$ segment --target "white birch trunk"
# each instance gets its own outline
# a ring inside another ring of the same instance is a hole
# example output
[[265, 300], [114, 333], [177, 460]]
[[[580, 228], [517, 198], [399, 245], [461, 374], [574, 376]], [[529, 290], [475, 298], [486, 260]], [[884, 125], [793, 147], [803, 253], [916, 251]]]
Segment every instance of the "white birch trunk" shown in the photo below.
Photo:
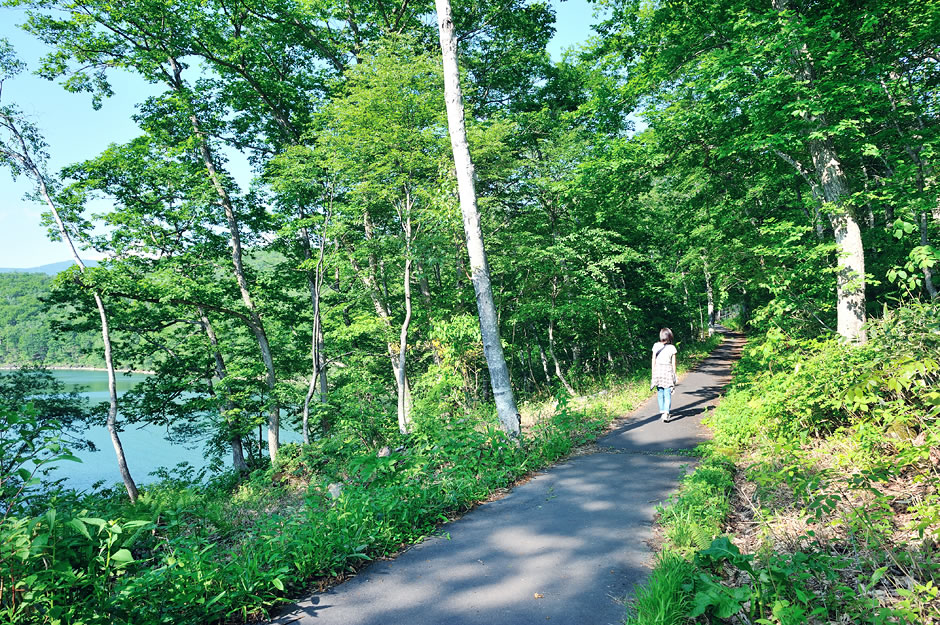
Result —
[[[610, 365], [614, 365], [614, 360], [611, 352], [608, 345], [606, 352], [606, 357], [607, 361]], [[602, 330], [602, 334], [606, 340], [608, 333], [608, 327], [605, 320], [604, 322], [602, 319], [601, 324]]]
[[[313, 312], [313, 322], [311, 332], [311, 377], [305, 397], [302, 410], [302, 436], [304, 443], [310, 443], [309, 428], [310, 405], [319, 380], [320, 390], [320, 402], [324, 404], [327, 400], [327, 392], [328, 388], [324, 337], [322, 327], [321, 298], [320, 296], [324, 279], [324, 266], [326, 239], [325, 232], [329, 217], [329, 213], [323, 225], [319, 243], [318, 256], [313, 277], [308, 276], [308, 284]], [[311, 260], [311, 250], [307, 229], [303, 228], [302, 232], [304, 253], [307, 260]], [[325, 414], [321, 418], [321, 430], [326, 431], [328, 423]]]
[[476, 298], [484, 351], [489, 371], [489, 376], [499, 419], [505, 431], [514, 437], [519, 434], [519, 417], [499, 334], [498, 321], [494, 303], [475, 192], [474, 171], [466, 136], [465, 123], [457, 57], [457, 45], [449, 0], [435, 0], [436, 4], [444, 72], [446, 105], [449, 130], [454, 157], [460, 200], [472, 277]]
[[[113, 363], [112, 350], [107, 313], [99, 292], [95, 290], [94, 297], [99, 315], [101, 328], [108, 381], [109, 397], [109, 406], [106, 424], [115, 453], [121, 477], [131, 502], [135, 502], [139, 494], [136, 484], [130, 473], [120, 437], [116, 426], [118, 407], [115, 370]], [[74, 261], [82, 273], [86, 272], [86, 267], [78, 254], [74, 244], [49, 193], [41, 173], [35, 168], [34, 173], [37, 178], [41, 193], [54, 218], [61, 236], [68, 246]]]
[[[809, 140], [809, 146], [818, 185], [810, 183], [816, 194], [821, 186], [838, 250], [836, 294], [837, 304], [837, 332], [847, 340], [857, 343], [865, 343], [867, 338], [864, 326], [866, 320], [865, 277], [864, 251], [859, 224], [845, 203], [849, 195], [848, 182], [832, 142], [827, 138]], [[814, 75], [811, 56], [805, 42], [794, 41], [791, 53], [798, 78], [808, 84], [813, 83]], [[825, 133], [827, 124], [825, 116], [806, 112], [803, 117], [814, 133]], [[773, 8], [781, 12], [788, 8], [791, 0], [772, 0]], [[797, 164], [798, 171], [808, 177]]]
[[703, 270], [706, 286], [707, 308], [707, 336], [712, 336], [714, 331], [713, 327], [715, 323], [715, 315], [714, 296], [711, 278], [708, 266], [707, 260], [703, 258]]
[[834, 150], [828, 140], [810, 141], [811, 155], [831, 212], [830, 217], [839, 256], [837, 263], [837, 333], [854, 343], [865, 343], [867, 338], [864, 326], [866, 321], [865, 298], [865, 265], [863, 244], [859, 225], [852, 214], [844, 205], [848, 192], [847, 183]]
[[[387, 328], [391, 329], [392, 324], [389, 310], [376, 283], [375, 277], [370, 272], [364, 273], [355, 258], [350, 254], [349, 258], [351, 265], [368, 293], [373, 303], [377, 316]], [[396, 391], [399, 402], [405, 402], [407, 406], [412, 404], [409, 379], [406, 375], [400, 376], [400, 364], [396, 344], [389, 342], [386, 346], [396, 386]], [[405, 380], [402, 386], [402, 376]]]
[[544, 349], [541, 343], [538, 343], [539, 352], [542, 366], [545, 377], [547, 383], [550, 383], [551, 377], [549, 371], [547, 357]]
[[[404, 291], [405, 316], [401, 328], [399, 342], [398, 386], [402, 389], [406, 386], [407, 343], [408, 333], [412, 315], [411, 270], [412, 266], [411, 249], [412, 229], [410, 213], [410, 197], [406, 201], [405, 213], [402, 222], [405, 238], [405, 254], [403, 283]], [[399, 393], [397, 411], [399, 429], [402, 434], [408, 434], [410, 427], [411, 400], [405, 393]]]
[[[131, 501], [135, 502], [139, 494], [138, 490], [127, 466], [126, 459], [116, 424], [118, 408], [115, 374], [107, 313], [99, 292], [95, 289], [94, 296], [100, 320], [108, 380], [109, 392], [109, 408], [106, 424], [116, 455], [119, 471]], [[0, 111], [0, 115], [20, 146], [21, 152], [3, 150], [3, 154], [21, 163], [27, 172], [35, 179], [41, 195], [52, 213], [61, 237], [68, 246], [73, 260], [82, 273], [86, 273], [86, 267], [79, 255], [72, 239], [51, 196], [42, 171], [32, 158], [28, 144], [14, 119]]]

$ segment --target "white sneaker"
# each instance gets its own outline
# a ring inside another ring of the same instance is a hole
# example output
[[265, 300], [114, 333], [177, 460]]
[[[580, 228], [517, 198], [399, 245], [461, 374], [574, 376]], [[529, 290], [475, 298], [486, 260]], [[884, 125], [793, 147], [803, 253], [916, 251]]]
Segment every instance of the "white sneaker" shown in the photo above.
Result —
[[663, 421], [666, 423], [670, 422], [671, 418], [671, 417], [670, 413], [666, 412], [663, 417]]
[[661, 413], [660, 420], [665, 423], [666, 422], [668, 421], [668, 414], [666, 413]]

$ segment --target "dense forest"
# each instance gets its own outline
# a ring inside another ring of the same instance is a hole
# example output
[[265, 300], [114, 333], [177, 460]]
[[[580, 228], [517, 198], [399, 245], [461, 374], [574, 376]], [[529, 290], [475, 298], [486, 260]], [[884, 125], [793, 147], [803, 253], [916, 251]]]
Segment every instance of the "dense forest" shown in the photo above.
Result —
[[57, 317], [43, 303], [43, 298], [51, 295], [53, 278], [39, 273], [12, 273], [0, 273], [0, 365], [93, 366], [103, 366], [100, 337], [92, 331], [80, 333], [56, 328]]
[[[864, 423], [865, 458], [905, 446], [882, 444], [891, 426], [918, 451], [906, 456], [911, 472], [933, 459], [937, 370], [938, 150], [940, 146], [940, 12], [935, 3], [885, 0], [822, 3], [802, 0], [656, 2], [604, 0], [592, 43], [553, 62], [545, 48], [554, 31], [554, 12], [545, 2], [351, 2], [263, 0], [117, 4], [95, 0], [8, 0], [6, 11], [49, 50], [39, 66], [28, 68], [0, 41], [0, 80], [30, 69], [99, 105], [112, 94], [112, 71], [128, 71], [160, 89], [137, 106], [138, 137], [53, 173], [44, 164], [56, 149], [4, 88], [0, 102], [0, 165], [35, 182], [46, 220], [66, 243], [107, 257], [96, 267], [77, 265], [56, 278], [43, 305], [58, 332], [97, 333], [95, 342], [69, 344], [78, 363], [104, 359], [109, 368], [152, 369], [155, 375], [109, 408], [107, 420], [120, 462], [120, 427], [143, 422], [207, 439], [234, 467], [209, 483], [175, 479], [140, 491], [125, 469], [124, 488], [90, 495], [36, 495], [28, 462], [68, 458], [54, 438], [64, 417], [48, 418], [13, 401], [1, 406], [5, 479], [0, 562], [18, 567], [0, 606], [13, 622], [212, 622], [254, 618], [313, 578], [331, 576], [418, 538], [437, 521], [588, 440], [640, 396], [657, 330], [670, 325], [687, 357], [708, 337], [718, 309], [734, 310], [757, 344], [740, 371], [746, 377], [792, 373], [798, 380], [763, 382], [779, 391], [760, 432], [737, 424], [717, 436], [729, 448], [777, 430], [795, 458], [801, 436], [825, 436]], [[731, 618], [748, 600], [740, 592], [727, 601], [718, 581], [696, 594], [697, 617]], [[44, 569], [45, 546], [58, 540], [61, 568], [73, 573], [66, 582]], [[566, 398], [616, 388], [603, 406], [567, 408]], [[268, 459], [245, 458], [244, 445], [265, 427]], [[750, 602], [751, 617], [782, 620], [786, 606]], [[227, 164], [236, 152], [252, 164], [252, 179], [235, 178]], [[282, 423], [303, 432], [304, 445], [280, 445]], [[800, 357], [818, 364], [817, 388], [800, 376]], [[2, 283], [19, 306], [34, 308], [15, 281]], [[677, 540], [687, 559], [709, 545]], [[928, 511], [922, 514], [921, 538], [938, 530]], [[288, 513], [271, 515], [272, 503], [293, 496]], [[731, 404], [744, 416], [761, 396]], [[142, 608], [139, 598], [160, 594], [167, 602]], [[686, 532], [718, 535], [722, 521]], [[792, 389], [811, 406], [794, 408]], [[16, 446], [27, 437], [49, 445]], [[52, 330], [37, 325], [35, 342]]]

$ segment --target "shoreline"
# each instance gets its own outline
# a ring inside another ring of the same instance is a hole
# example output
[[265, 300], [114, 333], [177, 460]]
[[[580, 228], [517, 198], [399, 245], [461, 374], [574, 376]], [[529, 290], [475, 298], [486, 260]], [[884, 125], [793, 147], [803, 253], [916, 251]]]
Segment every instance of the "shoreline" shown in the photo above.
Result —
[[[84, 366], [76, 365], [55, 365], [44, 367], [49, 370], [70, 371], [88, 371], [107, 372], [107, 368], [103, 367]], [[145, 370], [121, 369], [115, 369], [115, 373], [130, 373], [137, 374], [154, 375], [155, 371]], [[15, 370], [24, 367], [34, 366], [32, 365], [19, 365], [5, 364], [0, 366], [0, 371], [5, 370]]]

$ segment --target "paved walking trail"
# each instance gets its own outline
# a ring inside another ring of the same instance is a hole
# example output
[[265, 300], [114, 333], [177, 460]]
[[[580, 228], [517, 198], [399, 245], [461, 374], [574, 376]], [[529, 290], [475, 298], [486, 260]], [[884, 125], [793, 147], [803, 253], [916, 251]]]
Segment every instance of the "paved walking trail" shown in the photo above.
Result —
[[444, 532], [400, 554], [395, 560], [375, 562], [349, 581], [287, 608], [277, 625], [531, 625], [618, 625], [624, 618], [623, 598], [648, 574], [653, 555], [649, 545], [655, 508], [676, 489], [679, 477], [690, 459], [671, 452], [692, 448], [708, 436], [699, 420], [717, 400], [744, 341], [731, 333], [709, 358], [682, 379], [673, 397], [673, 422], [660, 423], [655, 395], [627, 417], [615, 423], [612, 431], [598, 441], [598, 452], [569, 459], [542, 472], [500, 500], [486, 503], [444, 527]]

